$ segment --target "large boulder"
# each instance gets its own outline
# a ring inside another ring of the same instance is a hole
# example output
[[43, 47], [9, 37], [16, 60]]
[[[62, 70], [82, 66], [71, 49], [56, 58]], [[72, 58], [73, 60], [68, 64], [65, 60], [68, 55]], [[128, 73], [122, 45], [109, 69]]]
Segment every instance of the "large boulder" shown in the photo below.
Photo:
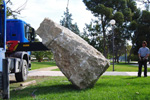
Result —
[[40, 26], [36, 32], [41, 37], [43, 41], [42, 41], [45, 46], [52, 50], [57, 65], [62, 72], [68, 79], [68, 80], [72, 82], [72, 84], [79, 88], [79, 89], [83, 89], [94, 86], [94, 85], [99, 78], [106, 70], [109, 66], [109, 62], [101, 53], [91, 46], [85, 41], [77, 35], [68, 29], [58, 24], [47, 18], [40, 24]]

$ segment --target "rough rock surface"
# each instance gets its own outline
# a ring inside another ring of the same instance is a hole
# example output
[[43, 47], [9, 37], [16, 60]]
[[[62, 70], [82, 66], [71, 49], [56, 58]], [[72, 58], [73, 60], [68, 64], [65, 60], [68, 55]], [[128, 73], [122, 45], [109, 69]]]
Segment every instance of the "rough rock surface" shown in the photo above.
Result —
[[43, 44], [52, 50], [56, 63], [59, 68], [68, 79], [68, 80], [72, 82], [72, 84], [76, 86], [80, 89], [83, 89], [94, 86], [94, 85], [99, 78], [106, 70], [109, 66], [109, 62], [103, 55], [81, 38], [77, 35], [68, 29], [58, 24], [47, 18], [41, 23], [41, 24], [37, 31], [36, 31], [42, 39]]

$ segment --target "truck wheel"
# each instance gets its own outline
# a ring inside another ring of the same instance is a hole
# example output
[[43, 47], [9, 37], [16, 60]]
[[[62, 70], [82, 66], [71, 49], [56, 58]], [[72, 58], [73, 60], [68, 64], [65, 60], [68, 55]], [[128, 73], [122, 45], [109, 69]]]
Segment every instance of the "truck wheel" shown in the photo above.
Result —
[[27, 80], [28, 71], [28, 67], [27, 62], [26, 60], [23, 60], [23, 63], [21, 68], [21, 72], [17, 73], [15, 73], [15, 77], [17, 82], [22, 82]]

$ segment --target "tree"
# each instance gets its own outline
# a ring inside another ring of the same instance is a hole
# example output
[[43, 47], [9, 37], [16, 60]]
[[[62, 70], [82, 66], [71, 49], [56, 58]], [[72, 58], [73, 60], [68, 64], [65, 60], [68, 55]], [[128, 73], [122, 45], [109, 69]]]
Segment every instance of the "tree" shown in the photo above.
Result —
[[[126, 39], [130, 39], [131, 35], [130, 31], [128, 30], [128, 26], [131, 21], [135, 11], [137, 9], [136, 7], [136, 3], [132, 0], [98, 0], [83, 0], [83, 1], [87, 7], [87, 9], [91, 11], [94, 16], [98, 18], [97, 19], [96, 21], [100, 23], [97, 23], [97, 26], [99, 26], [100, 30], [96, 32], [99, 33], [102, 39], [100, 40], [103, 40], [103, 44], [99, 44], [102, 45], [103, 45], [103, 53], [106, 58], [110, 50], [108, 49], [112, 49], [112, 46], [108, 46], [111, 44], [109, 44], [108, 35], [110, 35], [109, 38], [112, 37], [109, 33], [112, 32], [107, 29], [110, 28], [110, 24], [109, 23], [111, 19], [115, 19], [117, 23], [116, 24], [117, 28], [115, 30], [116, 35], [115, 36], [116, 45], [115, 43], [117, 56], [118, 54], [119, 56], [120, 47], [116, 47], [120, 45], [124, 47]], [[118, 41], [117, 39], [118, 37]], [[123, 44], [120, 44], [121, 43]]]
[[98, 18], [98, 22], [102, 22], [98, 25], [101, 26], [100, 32], [101, 31], [103, 35], [103, 43], [104, 55], [106, 58], [106, 29], [108, 24], [110, 20], [107, 20], [112, 18], [112, 13], [113, 9], [108, 7], [107, 7], [102, 3], [105, 3], [99, 0], [83, 0], [83, 1], [87, 7], [88, 9], [88, 10], [92, 11], [92, 12], [96, 18], [97, 16]]
[[36, 59], [37, 60], [39, 61], [37, 62], [42, 62], [45, 57], [49, 59], [50, 60], [54, 59], [53, 58], [53, 55], [51, 51], [36, 51], [32, 52], [32, 55], [34, 55]]
[[39, 61], [37, 62], [42, 62], [44, 57], [45, 57], [46, 53], [45, 55], [45, 52], [41, 51], [36, 51], [31, 53], [33, 54], [31, 55], [34, 55], [36, 59], [37, 60]]
[[132, 39], [132, 49], [131, 53], [132, 51], [136, 56], [138, 53], [138, 49], [141, 47], [142, 41], [145, 41], [143, 40], [147, 41], [149, 48], [150, 46], [150, 38], [149, 40], [150, 34], [150, 18], [149, 20], [150, 16], [150, 12], [145, 10], [141, 11], [141, 12], [139, 11], [137, 15], [138, 15], [138, 18], [132, 21], [129, 28], [131, 28], [129, 29], [133, 32]]
[[101, 33], [100, 28], [100, 24], [99, 26], [98, 21], [95, 21], [93, 19], [89, 25], [88, 24], [84, 24], [87, 26], [84, 28], [84, 31], [82, 35], [81, 33], [81, 37], [85, 40], [91, 45], [99, 51], [103, 52], [104, 50], [103, 51], [103, 46], [101, 45], [103, 41], [101, 37], [103, 36], [101, 35], [100, 31]]
[[50, 51], [45, 51], [45, 55], [46, 53], [45, 57], [47, 57], [50, 61], [53, 60], [54, 57], [52, 52]]
[[78, 35], [80, 35], [80, 31], [78, 27], [77, 23], [74, 23], [73, 25], [72, 21], [73, 19], [72, 18], [72, 14], [70, 13], [69, 12], [68, 6], [66, 9], [66, 12], [64, 12], [64, 16], [62, 16], [63, 18], [64, 19], [60, 20], [60, 24], [65, 27], [69, 29]]

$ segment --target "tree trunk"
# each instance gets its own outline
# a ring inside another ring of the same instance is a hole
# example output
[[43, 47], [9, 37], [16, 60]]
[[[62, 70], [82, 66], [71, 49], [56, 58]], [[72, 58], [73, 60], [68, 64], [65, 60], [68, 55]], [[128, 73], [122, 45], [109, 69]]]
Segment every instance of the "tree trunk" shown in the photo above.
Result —
[[132, 53], [133, 45], [130, 51], [130, 53], [128, 59], [128, 65], [130, 63], [131, 53]]
[[115, 53], [115, 63], [117, 63], [117, 53]]
[[117, 56], [117, 63], [119, 63], [119, 56]]
[[42, 62], [43, 60], [43, 58], [39, 58], [38, 61], [38, 62]]

